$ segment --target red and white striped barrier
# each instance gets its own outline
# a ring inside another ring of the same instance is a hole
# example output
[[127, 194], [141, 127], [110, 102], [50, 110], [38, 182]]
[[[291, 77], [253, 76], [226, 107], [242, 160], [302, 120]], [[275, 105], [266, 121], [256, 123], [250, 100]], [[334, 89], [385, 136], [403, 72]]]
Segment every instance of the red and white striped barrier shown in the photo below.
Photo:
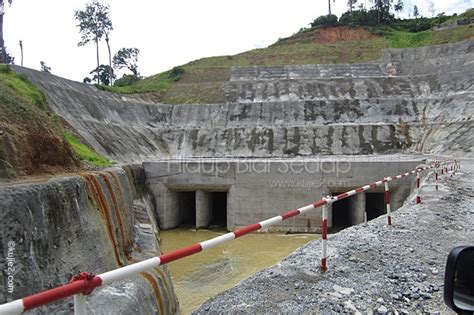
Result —
[[420, 169], [417, 169], [416, 172], [416, 186], [417, 192], [416, 199], [416, 203], [419, 204], [421, 203], [420, 188]]
[[[86, 273], [81, 273], [73, 278], [70, 283], [20, 299], [1, 305], [0, 306], [0, 315], [18, 314], [59, 300], [68, 297], [74, 296], [75, 314], [85, 314], [86, 309], [85, 296], [89, 294], [96, 288], [100, 286], [108, 285], [114, 282], [168, 263], [212, 248], [225, 242], [233, 240], [260, 229], [264, 229], [295, 216], [309, 212], [319, 207], [323, 206], [322, 215], [322, 237], [323, 251], [321, 261], [321, 271], [327, 271], [327, 237], [328, 219], [327, 208], [330, 204], [376, 187], [393, 180], [397, 180], [415, 173], [417, 173], [417, 178], [418, 196], [419, 198], [419, 172], [436, 166], [430, 166], [421, 168], [395, 176], [385, 178], [381, 180], [332, 197], [325, 198], [303, 207], [289, 211], [280, 215], [245, 227], [239, 228], [234, 231], [190, 246], [175, 250], [165, 254], [97, 275]], [[387, 199], [387, 213], [389, 217], [389, 226], [391, 223], [391, 219], [389, 211], [389, 196]]]
[[389, 181], [388, 179], [385, 183], [385, 198], [387, 217], [387, 224], [390, 225], [392, 224], [391, 217], [390, 197], [389, 185]]
[[438, 166], [436, 166], [435, 169], [435, 188], [437, 192], [439, 190], [438, 179]]

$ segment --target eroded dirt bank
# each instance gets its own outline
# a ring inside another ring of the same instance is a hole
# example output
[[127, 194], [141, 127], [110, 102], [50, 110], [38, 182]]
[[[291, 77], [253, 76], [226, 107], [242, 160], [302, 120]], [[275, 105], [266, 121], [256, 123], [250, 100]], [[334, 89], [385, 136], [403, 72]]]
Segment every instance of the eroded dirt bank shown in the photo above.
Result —
[[211, 299], [195, 312], [196, 314], [229, 312], [234, 313], [296, 313], [315, 312], [319, 313], [342, 312], [367, 312], [401, 314], [423, 313], [440, 314], [453, 313], [444, 305], [442, 297], [445, 261], [448, 253], [453, 246], [474, 244], [474, 185], [473, 170], [464, 168], [462, 172], [450, 177], [442, 178], [439, 192], [435, 190], [434, 176], [430, 176], [422, 186], [422, 205], [415, 205], [413, 195], [406, 202], [393, 216], [394, 225], [388, 228], [385, 215], [368, 223], [349, 228], [328, 238], [329, 256], [329, 270], [323, 274], [319, 271], [319, 262], [321, 251], [321, 244], [319, 240], [307, 244], [278, 264], [242, 282], [237, 286]]

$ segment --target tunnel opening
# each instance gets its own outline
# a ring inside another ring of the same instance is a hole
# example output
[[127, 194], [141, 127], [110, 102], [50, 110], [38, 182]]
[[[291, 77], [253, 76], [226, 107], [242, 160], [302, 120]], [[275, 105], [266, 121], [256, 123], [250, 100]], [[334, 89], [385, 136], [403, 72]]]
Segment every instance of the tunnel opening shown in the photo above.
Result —
[[384, 193], [366, 193], [366, 206], [367, 220], [371, 220], [376, 218], [386, 213], [386, 209], [384, 197]]
[[210, 219], [211, 217], [210, 223], [211, 227], [227, 228], [227, 192], [211, 192], [210, 205]]
[[190, 227], [196, 228], [196, 194], [193, 190], [192, 192], [179, 192], [179, 226]]
[[[332, 204], [332, 226], [331, 230], [333, 231], [343, 229], [348, 227], [352, 225], [352, 219], [353, 200], [351, 196], [347, 198], [343, 199]], [[338, 192], [332, 195], [337, 197]]]

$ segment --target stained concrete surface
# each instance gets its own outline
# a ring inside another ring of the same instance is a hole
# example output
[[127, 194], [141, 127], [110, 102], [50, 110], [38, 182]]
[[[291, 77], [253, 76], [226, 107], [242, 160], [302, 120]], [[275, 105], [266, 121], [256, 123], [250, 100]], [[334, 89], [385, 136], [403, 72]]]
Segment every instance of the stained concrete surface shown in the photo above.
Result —
[[[134, 182], [136, 178], [143, 176], [143, 170], [137, 167], [129, 166], [126, 173], [122, 168], [115, 168], [96, 173], [85, 173], [80, 176], [57, 178], [42, 183], [28, 184], [14, 184], [0, 187], [0, 230], [1, 234], [0, 251], [0, 270], [4, 273], [0, 279], [0, 303], [24, 297], [69, 282], [72, 276], [84, 271], [98, 274], [141, 260], [154, 256], [160, 253], [154, 211], [150, 209], [147, 199]], [[150, 271], [148, 277], [137, 275], [103, 288], [96, 289], [93, 295], [88, 297], [88, 310], [93, 314], [103, 314], [118, 313], [125, 314], [138, 313], [142, 314], [173, 313], [178, 307], [172, 284], [166, 269]], [[69, 313], [73, 311], [72, 297], [32, 311], [36, 314]], [[10, 292], [7, 280], [7, 258], [12, 241], [14, 245], [13, 260], [13, 288]], [[160, 292], [154, 293], [150, 286], [157, 286]], [[135, 185], [133, 191], [130, 185]]]

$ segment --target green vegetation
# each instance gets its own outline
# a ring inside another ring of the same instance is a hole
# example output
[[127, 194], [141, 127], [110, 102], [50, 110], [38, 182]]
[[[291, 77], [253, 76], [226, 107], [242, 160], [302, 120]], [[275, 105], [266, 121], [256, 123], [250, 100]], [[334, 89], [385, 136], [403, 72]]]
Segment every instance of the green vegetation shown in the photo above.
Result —
[[7, 86], [14, 90], [17, 94], [36, 105], [40, 109], [44, 111], [47, 109], [44, 94], [40, 91], [25, 77], [16, 73], [12, 72], [7, 65], [0, 65], [0, 81]]
[[[279, 39], [276, 43], [266, 48], [253, 50], [232, 56], [220, 56], [200, 59], [159, 74], [139, 80], [117, 80], [116, 85], [111, 87], [100, 86], [101, 89], [124, 94], [141, 93], [152, 93], [155, 100], [166, 103], [173, 104], [214, 103], [223, 101], [222, 89], [224, 82], [230, 78], [231, 67], [240, 67], [265, 65], [353, 63], [369, 62], [381, 58], [383, 49], [390, 48], [407, 48], [450, 43], [474, 38], [474, 26], [461, 26], [453, 29], [436, 31], [431, 29], [454, 18], [458, 19], [474, 16], [474, 8], [456, 17], [449, 17], [441, 14], [433, 18], [421, 18], [405, 20], [396, 19], [390, 12], [380, 17], [377, 10], [361, 11], [355, 10], [346, 13], [335, 23], [335, 16], [324, 16], [315, 20], [312, 28], [301, 28], [299, 32], [288, 38]], [[344, 38], [347, 29], [362, 36], [358, 37], [337, 39], [338, 31], [334, 29], [336, 39], [321, 37], [322, 33], [332, 32], [326, 25], [335, 24], [347, 28], [340, 32]]]
[[338, 17], [336, 15], [330, 14], [329, 15], [325, 15], [321, 16], [314, 20], [311, 24], [311, 27], [336, 25], [338, 21]]
[[451, 43], [464, 40], [471, 38], [474, 38], [474, 25], [467, 25], [465, 26], [461, 26], [453, 29], [436, 31], [432, 31], [430, 30], [421, 32], [413, 33], [397, 31], [393, 31], [388, 37], [390, 43], [390, 47], [397, 48], [407, 48], [427, 46]]
[[63, 134], [68, 143], [69, 143], [80, 160], [89, 162], [91, 164], [101, 167], [111, 166], [113, 164], [109, 160], [104, 157], [99, 155], [94, 151], [83, 143], [71, 133], [69, 131], [63, 130]]
[[[44, 94], [39, 90], [25, 77], [18, 74], [5, 65], [0, 65], [0, 124], [7, 126], [7, 130], [11, 130], [17, 142], [17, 150], [25, 152], [31, 150], [31, 147], [38, 146], [35, 150], [49, 150], [52, 152], [61, 152], [62, 155], [68, 153], [62, 149], [64, 138], [69, 143], [80, 159], [97, 166], [108, 166], [112, 164], [105, 158], [98, 155], [92, 150], [82, 143], [68, 131], [63, 129], [61, 121], [58, 116], [51, 112], [46, 102]], [[43, 145], [54, 146], [56, 148], [48, 147], [41, 147], [43, 143], [35, 143], [35, 141], [45, 141]], [[54, 158], [60, 159], [63, 157], [66, 161], [70, 156], [58, 156]], [[32, 140], [27, 137], [37, 137]]]

